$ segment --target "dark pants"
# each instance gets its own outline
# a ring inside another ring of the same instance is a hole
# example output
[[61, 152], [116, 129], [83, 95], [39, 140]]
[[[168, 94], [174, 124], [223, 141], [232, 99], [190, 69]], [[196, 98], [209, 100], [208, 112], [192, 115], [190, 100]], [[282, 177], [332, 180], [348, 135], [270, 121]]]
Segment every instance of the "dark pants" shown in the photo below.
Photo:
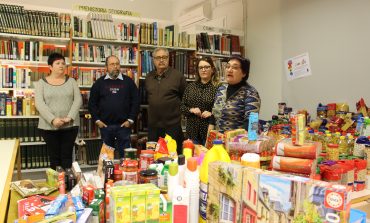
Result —
[[50, 161], [50, 167], [56, 170], [56, 166], [62, 166], [64, 169], [71, 168], [72, 164], [72, 156], [74, 144], [76, 138], [78, 133], [78, 127], [65, 129], [57, 130], [41, 130], [42, 137], [46, 143], [47, 148]]
[[120, 159], [124, 157], [124, 149], [126, 148], [130, 148], [130, 140], [131, 130], [130, 128], [122, 127], [118, 124], [116, 125], [108, 125], [107, 127], [103, 128], [100, 129], [102, 139], [105, 144], [116, 149], [118, 149], [120, 155]]
[[149, 127], [148, 136], [148, 141], [153, 141], [157, 142], [159, 138], [160, 137], [164, 138], [166, 133], [167, 134], [169, 135], [176, 141], [177, 145], [177, 152], [178, 154], [182, 154], [182, 144], [184, 140], [183, 132], [181, 126], [181, 124], [179, 124], [174, 126], [163, 128], [153, 127]]

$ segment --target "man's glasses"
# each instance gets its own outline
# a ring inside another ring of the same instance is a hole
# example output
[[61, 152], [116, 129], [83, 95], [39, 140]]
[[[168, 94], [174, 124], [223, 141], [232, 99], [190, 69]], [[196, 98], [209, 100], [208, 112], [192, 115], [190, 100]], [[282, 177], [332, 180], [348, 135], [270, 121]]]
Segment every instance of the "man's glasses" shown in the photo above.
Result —
[[198, 69], [201, 70], [208, 70], [212, 67], [210, 66], [199, 66]]
[[225, 67], [225, 69], [228, 69], [237, 70], [241, 68], [240, 66], [232, 66], [229, 64], [228, 63]]
[[158, 61], [162, 60], [166, 60], [170, 57], [166, 56], [157, 56], [152, 58], [154, 58], [154, 59]]

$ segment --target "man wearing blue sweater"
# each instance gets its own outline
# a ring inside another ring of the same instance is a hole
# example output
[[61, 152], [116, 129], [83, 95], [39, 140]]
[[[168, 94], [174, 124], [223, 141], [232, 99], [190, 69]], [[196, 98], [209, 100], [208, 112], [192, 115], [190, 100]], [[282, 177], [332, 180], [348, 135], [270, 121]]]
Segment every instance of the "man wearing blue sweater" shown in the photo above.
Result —
[[106, 64], [107, 74], [98, 79], [93, 85], [90, 92], [88, 107], [93, 119], [98, 127], [100, 128], [101, 136], [104, 143], [119, 150], [120, 157], [124, 158], [124, 149], [130, 147], [130, 139], [131, 129], [138, 114], [139, 108], [139, 102], [138, 89], [133, 80], [129, 77], [120, 73], [120, 60], [115, 56], [109, 56], [106, 60]]

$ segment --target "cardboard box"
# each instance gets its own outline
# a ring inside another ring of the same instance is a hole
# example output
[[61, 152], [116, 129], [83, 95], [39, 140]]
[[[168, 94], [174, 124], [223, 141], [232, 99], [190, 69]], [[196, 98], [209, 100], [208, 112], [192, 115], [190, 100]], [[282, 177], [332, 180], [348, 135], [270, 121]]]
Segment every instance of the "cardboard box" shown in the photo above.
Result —
[[159, 222], [162, 223], [171, 223], [173, 222], [172, 209], [172, 201], [168, 199], [168, 196], [166, 195], [160, 194], [160, 211]]
[[243, 166], [235, 164], [220, 162], [213, 162], [209, 164], [209, 181], [208, 188], [207, 211], [207, 221], [210, 222], [225, 222], [223, 221], [240, 222], [241, 220], [241, 199], [242, 195], [243, 175]]

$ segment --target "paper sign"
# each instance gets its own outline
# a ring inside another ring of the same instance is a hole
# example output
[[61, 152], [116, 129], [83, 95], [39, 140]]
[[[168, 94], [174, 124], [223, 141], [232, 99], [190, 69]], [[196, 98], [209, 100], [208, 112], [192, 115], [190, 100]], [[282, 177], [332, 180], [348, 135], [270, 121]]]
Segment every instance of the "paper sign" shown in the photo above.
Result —
[[286, 60], [284, 64], [287, 76], [287, 80], [290, 81], [298, 78], [302, 78], [311, 75], [311, 69], [309, 59], [309, 54], [305, 53]]

